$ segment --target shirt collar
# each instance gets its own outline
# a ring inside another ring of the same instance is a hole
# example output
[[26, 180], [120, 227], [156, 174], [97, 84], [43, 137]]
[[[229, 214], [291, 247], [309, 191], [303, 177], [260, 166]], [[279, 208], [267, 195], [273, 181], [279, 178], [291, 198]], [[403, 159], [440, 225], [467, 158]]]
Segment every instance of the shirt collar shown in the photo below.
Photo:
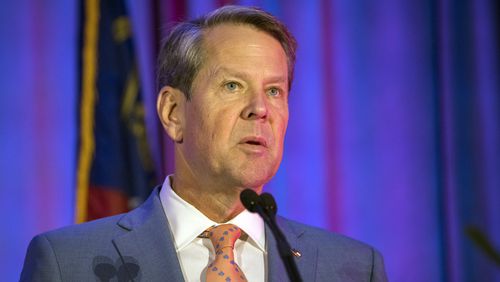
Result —
[[[178, 251], [190, 244], [194, 240], [204, 231], [210, 227], [218, 224], [207, 217], [193, 206], [184, 200], [173, 191], [171, 184], [171, 174], [165, 179], [160, 192], [160, 199], [174, 238], [176, 249]], [[227, 222], [236, 225], [246, 233], [249, 237], [249, 242], [254, 245], [266, 254], [265, 243], [265, 238], [264, 223], [258, 214], [249, 212], [248, 210], [245, 210]]]

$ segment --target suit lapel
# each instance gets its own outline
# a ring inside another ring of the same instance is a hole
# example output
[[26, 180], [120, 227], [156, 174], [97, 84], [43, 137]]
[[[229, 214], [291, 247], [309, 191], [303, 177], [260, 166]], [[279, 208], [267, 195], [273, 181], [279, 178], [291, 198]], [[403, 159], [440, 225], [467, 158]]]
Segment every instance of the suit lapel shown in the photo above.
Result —
[[[315, 281], [315, 270], [317, 266], [317, 249], [314, 245], [308, 244], [306, 240], [301, 240], [306, 230], [292, 229], [287, 220], [277, 216], [277, 221], [278, 225], [287, 239], [292, 248], [300, 252], [301, 256], [295, 258], [296, 263], [300, 274], [304, 281]], [[266, 233], [268, 257], [268, 281], [289, 281], [288, 274], [279, 254], [275, 237], [273, 235], [270, 229], [266, 225]]]
[[[123, 263], [125, 263], [129, 276], [135, 277], [132, 281], [154, 281], [159, 279], [168, 279], [170, 281], [184, 281], [182, 272], [175, 248], [172, 235], [158, 195], [159, 189], [157, 188], [143, 205], [125, 215], [118, 223], [119, 226], [130, 231], [112, 240], [119, 253]], [[133, 273], [137, 273], [137, 267], [126, 262], [135, 262], [139, 269], [137, 276]]]

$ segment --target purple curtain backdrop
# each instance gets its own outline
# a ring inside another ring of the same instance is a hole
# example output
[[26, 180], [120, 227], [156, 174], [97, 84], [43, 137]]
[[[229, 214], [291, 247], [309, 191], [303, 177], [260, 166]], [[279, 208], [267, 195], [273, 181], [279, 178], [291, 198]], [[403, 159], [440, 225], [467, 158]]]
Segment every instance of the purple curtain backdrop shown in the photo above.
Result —
[[51, 6], [41, 1], [21, 0], [19, 1], [3, 1], [0, 5], [0, 155], [0, 220], [2, 224], [0, 235], [0, 273], [3, 281], [18, 281], [28, 242], [37, 233], [70, 224], [73, 220], [76, 141], [76, 109], [77, 81], [76, 70], [77, 38], [76, 1], [53, 1]]
[[[231, 1], [236, 4], [260, 6], [283, 20], [297, 37], [299, 44], [296, 74], [290, 101], [290, 119], [283, 162], [277, 175], [266, 188], [276, 196], [280, 213], [290, 218], [341, 233], [372, 244], [383, 253], [390, 281], [500, 281], [500, 269], [465, 234], [466, 227], [475, 227], [482, 231], [500, 251], [500, 69], [499, 42], [500, 36], [498, 4], [493, 0], [379, 1], [347, 0], [288, 1], [250, 1]], [[40, 232], [70, 224], [73, 220], [76, 141], [76, 96], [78, 92], [77, 49], [78, 1], [53, 1], [49, 4], [31, 0], [1, 3], [0, 16], [1, 55], [0, 76], [0, 157], [0, 213], [4, 226], [0, 235], [0, 271], [8, 281], [17, 281], [27, 245], [31, 237]], [[128, 0], [136, 39], [143, 91], [147, 110], [148, 128], [158, 167], [162, 168], [163, 176], [172, 171], [171, 146], [165, 139], [156, 119], [155, 106], [154, 64], [158, 38], [172, 22], [199, 15], [230, 1], [132, 1]]]

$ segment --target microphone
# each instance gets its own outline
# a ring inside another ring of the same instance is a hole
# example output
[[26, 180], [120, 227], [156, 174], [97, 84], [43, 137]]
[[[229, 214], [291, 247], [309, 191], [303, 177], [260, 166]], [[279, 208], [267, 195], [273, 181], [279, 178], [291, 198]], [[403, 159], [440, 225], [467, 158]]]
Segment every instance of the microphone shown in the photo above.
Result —
[[254, 191], [250, 189], [246, 189], [240, 193], [240, 199], [242, 203], [246, 209], [253, 213], [257, 212], [257, 207], [260, 200], [258, 194]]
[[277, 206], [273, 196], [268, 193], [264, 193], [260, 196], [254, 191], [250, 189], [246, 189], [240, 193], [240, 199], [245, 208], [251, 212], [259, 214], [270, 229], [276, 240], [279, 253], [287, 271], [289, 277], [292, 282], [302, 282], [302, 279], [296, 265], [293, 255], [292, 249], [286, 238], [276, 223], [275, 217], [277, 210]]
[[262, 203], [263, 207], [269, 217], [274, 216], [277, 214], [277, 205], [274, 198], [271, 194], [267, 193], [263, 193], [260, 195], [260, 199]]

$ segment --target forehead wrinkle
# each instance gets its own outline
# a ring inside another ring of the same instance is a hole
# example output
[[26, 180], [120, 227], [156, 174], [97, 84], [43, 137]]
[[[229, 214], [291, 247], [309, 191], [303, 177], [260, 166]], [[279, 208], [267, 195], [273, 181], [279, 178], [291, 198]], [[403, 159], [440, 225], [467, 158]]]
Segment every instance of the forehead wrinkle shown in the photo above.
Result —
[[218, 65], [212, 67], [208, 70], [208, 74], [210, 78], [216, 78], [219, 76], [232, 76], [240, 78], [247, 79], [251, 76], [248, 74], [239, 70], [233, 69]]
[[213, 65], [215, 66], [210, 66], [207, 70], [207, 75], [210, 79], [214, 79], [219, 75], [220, 71], [220, 66], [218, 65]]
[[[215, 79], [219, 76], [233, 76], [237, 78], [241, 78], [245, 80], [251, 79], [251, 75], [245, 72], [239, 71], [241, 70], [231, 69], [223, 66], [217, 65], [207, 70], [208, 74], [208, 75], [211, 79]], [[273, 75], [269, 77], [266, 77], [265, 81], [266, 85], [268, 83], [281, 83], [285, 84], [288, 82], [287, 78], [287, 74], [285, 75]]]
[[279, 75], [277, 76], [273, 76], [269, 78], [266, 79], [266, 83], [268, 83], [287, 84], [288, 81], [286, 76], [283, 76]]

